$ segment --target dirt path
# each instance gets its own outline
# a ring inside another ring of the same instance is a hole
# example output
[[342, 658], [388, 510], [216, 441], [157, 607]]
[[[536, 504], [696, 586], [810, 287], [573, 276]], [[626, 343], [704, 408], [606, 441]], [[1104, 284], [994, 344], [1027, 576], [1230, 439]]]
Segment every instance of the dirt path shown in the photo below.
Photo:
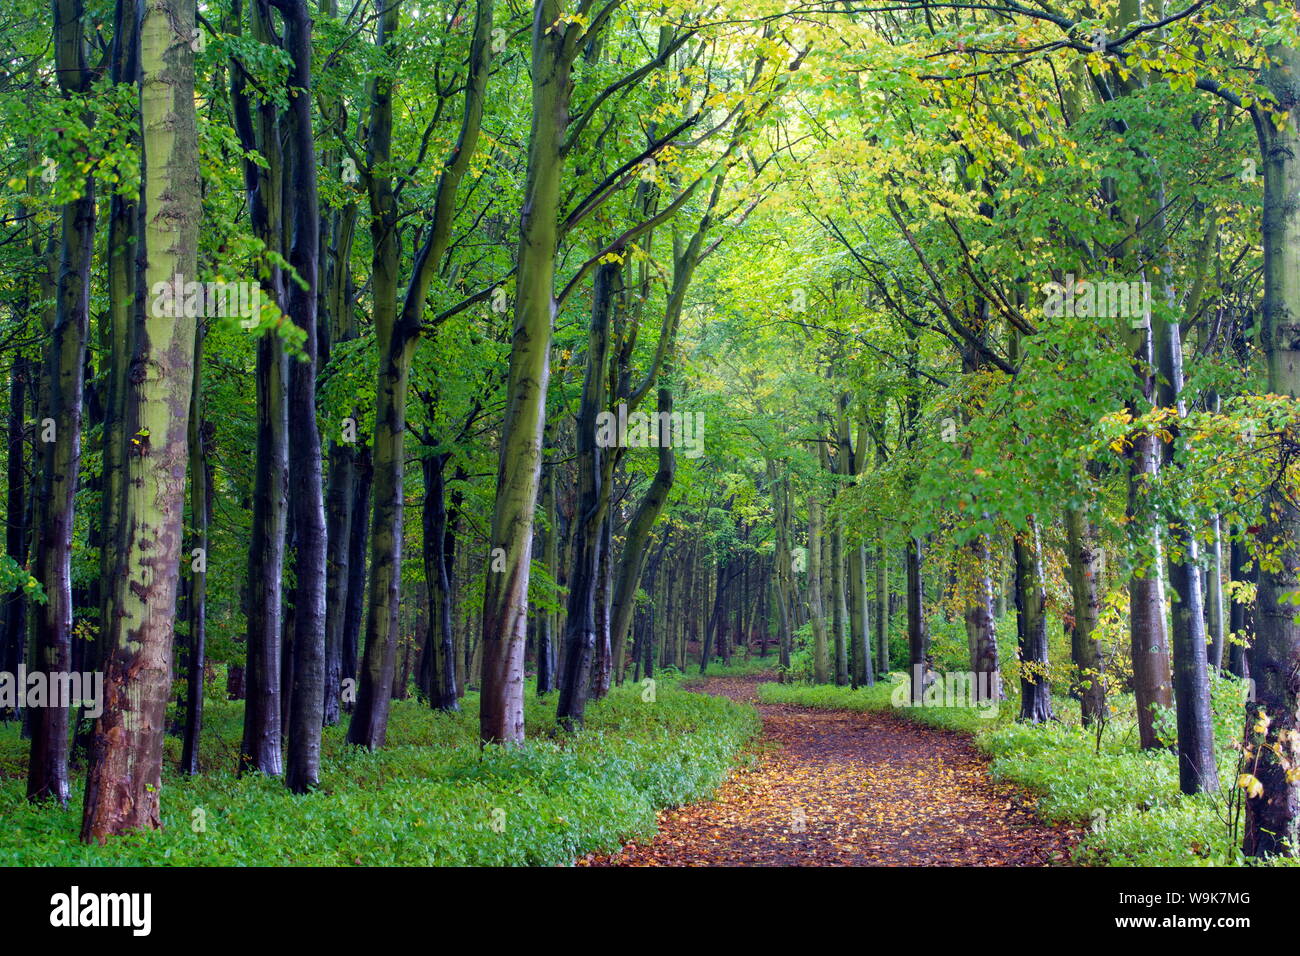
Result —
[[712, 801], [660, 812], [659, 835], [647, 846], [630, 844], [614, 856], [581, 861], [594, 866], [841, 865], [1040, 866], [1066, 863], [1079, 832], [1042, 823], [1031, 813], [1032, 799], [1013, 787], [994, 783], [988, 778], [986, 762], [965, 737], [906, 721], [891, 714], [819, 710], [783, 705], [757, 704], [755, 693], [761, 678], [709, 678], [692, 689], [755, 703], [764, 720], [758, 765], [735, 772]]

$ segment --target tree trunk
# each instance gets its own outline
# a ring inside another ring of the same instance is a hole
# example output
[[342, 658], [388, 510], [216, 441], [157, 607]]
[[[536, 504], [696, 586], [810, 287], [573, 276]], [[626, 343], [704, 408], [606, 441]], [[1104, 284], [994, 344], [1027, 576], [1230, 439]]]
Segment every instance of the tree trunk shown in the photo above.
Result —
[[1077, 672], [1075, 688], [1081, 704], [1082, 723], [1087, 726], [1105, 718], [1106, 696], [1103, 678], [1100, 641], [1094, 636], [1099, 622], [1101, 602], [1100, 596], [1102, 559], [1096, 525], [1079, 509], [1066, 509], [1067, 553], [1069, 579], [1071, 588], [1073, 625], [1069, 628], [1073, 662]]
[[[126, 402], [126, 433], [131, 439], [123, 517], [126, 547], [121, 572], [114, 581], [116, 611], [106, 673], [104, 711], [97, 723], [92, 744], [81, 835], [84, 842], [99, 841], [130, 830], [158, 828], [165, 712], [169, 695], [173, 629], [182, 542], [182, 520], [196, 323], [183, 308], [168, 316], [155, 305], [139, 313], [134, 332], [131, 383]], [[157, 0], [143, 9], [140, 32], [142, 161], [141, 289], [154, 290], [178, 276], [195, 276], [201, 208], [193, 51], [189, 42], [196, 19], [192, 3]]]
[[340, 675], [340, 685], [349, 688], [348, 700], [343, 701], [344, 710], [350, 713], [354, 711], [358, 657], [366, 591], [367, 576], [366, 559], [369, 531], [369, 504], [373, 470], [371, 464], [369, 447], [362, 447], [357, 454], [357, 477], [353, 501], [353, 518], [350, 530], [346, 606], [343, 625]]
[[[354, 406], [328, 446], [326, 469], [326, 594], [323, 706], [324, 727], [339, 724], [342, 691], [344, 630], [348, 605], [352, 527], [355, 519], [354, 504], [358, 476], [356, 423], [360, 414]], [[318, 297], [319, 364], [325, 376], [336, 347], [355, 340], [358, 335], [351, 268], [351, 258], [359, 209], [351, 193], [347, 202], [337, 210], [328, 201], [322, 202], [322, 237], [319, 259], [320, 293]], [[340, 129], [346, 125], [347, 112], [337, 98], [332, 99], [322, 95], [321, 109], [324, 119]], [[338, 169], [344, 153], [338, 147], [320, 150], [320, 168]], [[330, 17], [338, 16], [338, 0], [320, 0], [320, 12]]]
[[293, 793], [306, 793], [319, 785], [321, 736], [324, 720], [325, 670], [326, 532], [322, 484], [321, 447], [315, 410], [318, 339], [317, 320], [320, 216], [311, 102], [311, 18], [304, 0], [283, 0], [284, 46], [291, 58], [290, 84], [303, 92], [291, 98], [287, 121], [291, 160], [286, 201], [292, 212], [289, 261], [300, 279], [288, 285], [287, 313], [304, 337], [303, 354], [290, 364], [288, 407], [294, 426], [289, 435], [289, 472], [295, 545], [294, 629], [292, 649], [293, 680], [288, 731], [288, 763], [285, 783]]
[[[1263, 737], [1256, 773], [1263, 791], [1246, 799], [1245, 853], [1259, 857], [1281, 854], [1300, 857], [1300, 775], [1287, 770], [1300, 765], [1300, 625], [1296, 624], [1293, 596], [1300, 587], [1300, 509], [1280, 479], [1266, 496], [1262, 541], [1281, 543], [1277, 561], [1261, 568], [1254, 624], [1256, 633], [1249, 655], [1250, 674], [1255, 683], [1256, 703], [1247, 716], [1246, 733]], [[1267, 50], [1270, 62], [1260, 78], [1279, 104], [1286, 104], [1285, 124], [1278, 124], [1266, 106], [1256, 105], [1255, 121], [1264, 162], [1263, 238], [1264, 260], [1264, 295], [1262, 344], [1268, 363], [1268, 392], [1293, 398], [1300, 396], [1300, 207], [1294, 199], [1300, 191], [1300, 112], [1296, 92], [1296, 78], [1300, 73], [1300, 50], [1276, 46]], [[1268, 726], [1262, 736], [1251, 732], [1261, 710]], [[1279, 748], [1273, 754], [1262, 751], [1268, 745]]]
[[[86, 176], [79, 196], [61, 206], [62, 242], [55, 299], [56, 306], [45, 366], [49, 381], [43, 420], [38, 423], [38, 434], [44, 444], [42, 474], [37, 510], [36, 576], [45, 590], [46, 602], [35, 614], [33, 670], [45, 674], [48, 687], [55, 674], [69, 671], [73, 612], [71, 570], [75, 501], [81, 457], [84, 370], [89, 321], [90, 276], [95, 232], [94, 176]], [[30, 708], [31, 749], [26, 796], [33, 801], [53, 800], [62, 805], [68, 801], [68, 707], [48, 706]], [[61, 95], [68, 99], [88, 92], [92, 77], [85, 63], [84, 0], [57, 0], [53, 3], [55, 67]]]
[[784, 682], [789, 679], [791, 621], [790, 617], [792, 557], [790, 544], [786, 487], [784, 480], [778, 480], [775, 462], [769, 459], [767, 463], [768, 487], [772, 490], [775, 515], [776, 544], [774, 557], [775, 591], [778, 608], [779, 644], [779, 679]]
[[209, 544], [208, 532], [212, 505], [212, 467], [208, 457], [210, 427], [204, 416], [201, 372], [204, 330], [199, 322], [195, 329], [194, 370], [188, 433], [189, 451], [192, 550], [190, 586], [187, 604], [189, 633], [185, 701], [185, 718], [180, 771], [189, 775], [198, 775], [204, 701], [204, 677], [206, 665], [206, 569]]
[[[24, 357], [16, 354], [11, 370], [7, 432], [6, 503], [6, 554], [21, 566], [26, 567], [29, 535], [25, 462], [26, 456], [25, 428], [26, 410], [26, 389], [29, 373], [29, 361]], [[0, 670], [16, 675], [20, 663], [25, 661], [27, 620], [26, 615], [27, 597], [22, 593], [14, 592], [0, 597], [0, 624], [3, 628], [3, 640], [0, 644]], [[0, 719], [5, 720], [17, 716], [16, 712], [0, 708]]]
[[717, 655], [714, 650], [716, 640], [725, 640], [725, 637], [719, 637], [725, 628], [725, 616], [724, 607], [726, 574], [731, 562], [725, 558], [719, 558], [716, 565], [716, 573], [713, 591], [713, 606], [705, 630], [704, 639], [702, 643], [699, 666], [701, 675], [706, 673], [708, 663]]
[[970, 641], [971, 666], [976, 698], [979, 702], [1000, 700], [1002, 696], [1000, 673], [1000, 664], [993, 605], [993, 590], [990, 555], [987, 538], [980, 534], [967, 545], [971, 563], [973, 592], [968, 601], [965, 617]]
[[[556, 307], [553, 288], [564, 139], [572, 84], [571, 67], [580, 28], [577, 24], [558, 25], [559, 0], [536, 0], [532, 28], [532, 121], [517, 260], [517, 299], [490, 540], [492, 559], [502, 559], [502, 570], [488, 573], [482, 615], [483, 677], [480, 701], [480, 738], [485, 742], [518, 743], [523, 741], [523, 674], [529, 574], [529, 555], [541, 460], [552, 326]], [[567, 721], [582, 715], [572, 712], [576, 687], [569, 688], [570, 699], [561, 698], [559, 712]], [[565, 674], [588, 665], [565, 660]], [[573, 625], [566, 621], [566, 634], [574, 633]]]
[[1206, 579], [1207, 622], [1210, 636], [1210, 645], [1208, 653], [1209, 664], [1219, 673], [1225, 666], [1224, 652], [1226, 637], [1223, 587], [1223, 556], [1221, 518], [1216, 512], [1211, 519], [1211, 541], [1208, 572]]
[[422, 463], [425, 491], [423, 523], [425, 579], [428, 587], [429, 609], [421, 685], [425, 690], [432, 708], [448, 712], [459, 711], [451, 598], [451, 570], [446, 549], [447, 514], [445, 504], [444, 473], [449, 454], [443, 453], [424, 457]]
[[344, 633], [348, 606], [351, 544], [357, 477], [354, 449], [334, 442], [330, 447], [326, 498], [327, 514], [327, 548], [325, 673], [323, 692], [324, 701], [323, 720], [325, 726], [335, 726], [340, 720], [340, 693], [343, 677]]
[[847, 686], [850, 682], [848, 662], [848, 643], [847, 639], [848, 619], [848, 606], [846, 598], [847, 570], [843, 530], [840, 522], [837, 518], [831, 534], [832, 592], [833, 625], [835, 663], [835, 682], [837, 686]]
[[[610, 619], [612, 592], [611, 569], [612, 535], [613, 516], [609, 513], [608, 502], [600, 533], [602, 539], [597, 567], [595, 602], [595, 648], [590, 695], [592, 699], [601, 699], [607, 695], [610, 688], [613, 668], [613, 655], [610, 634]], [[602, 494], [608, 499], [609, 487], [607, 483]]]
[[[558, 514], [556, 504], [556, 461], [548, 461], [543, 464], [542, 481], [543, 485], [542, 508], [547, 520], [542, 532], [540, 545], [541, 557], [553, 581], [558, 583], [559, 565], [559, 539]], [[548, 608], [540, 617], [537, 627], [537, 692], [540, 697], [551, 692], [558, 687], [557, 663], [557, 612]]]
[[665, 606], [670, 612], [660, 658], [660, 669], [666, 669], [676, 666], [681, 623], [687, 607], [685, 598], [689, 576], [691, 545], [684, 545], [680, 552], [680, 561], [675, 566], [675, 573], [670, 574], [666, 591], [668, 598]]
[[809, 562], [808, 566], [811, 612], [814, 641], [813, 658], [813, 678], [815, 685], [829, 682], [829, 666], [825, 617], [822, 596], [822, 508], [815, 489], [809, 496], [809, 532], [808, 542]]
[[877, 543], [876, 578], [876, 614], [875, 621], [878, 658], [878, 673], [883, 674], [888, 672], [891, 666], [888, 637], [890, 616], [889, 611], [888, 576], [887, 551], [882, 540]]
[[[397, 211], [390, 168], [393, 117], [391, 76], [380, 74], [371, 80], [366, 182], [371, 216], [372, 262], [372, 308], [379, 359], [376, 384], [374, 433], [372, 439], [373, 480], [364, 649], [357, 682], [355, 704], [347, 734], [347, 742], [374, 750], [384, 745], [396, 661], [402, 533], [405, 408], [409, 370], [406, 343], [398, 337], [397, 302], [401, 253], [397, 233]], [[388, 55], [396, 56], [401, 8], [390, 4], [379, 16], [375, 44]]]
[[[326, 727], [339, 723], [343, 669], [344, 641], [351, 572], [351, 545], [353, 524], [358, 520], [354, 506], [359, 478], [355, 439], [340, 434], [340, 440], [329, 443], [326, 499], [327, 544], [324, 705], [323, 719]], [[349, 261], [356, 216], [356, 204], [349, 204], [336, 218], [330, 253], [333, 259], [327, 259], [326, 301], [329, 332], [322, 350], [322, 364], [328, 363], [333, 346], [356, 339], [358, 333], [352, 304]], [[351, 418], [354, 426], [358, 414], [354, 409]]]
[[1046, 610], [1046, 595], [1037, 523], [1031, 518], [1028, 530], [1022, 535], [1017, 535], [1014, 544], [1016, 567], [1015, 597], [1018, 616], [1017, 625], [1022, 697], [1019, 719], [1031, 723], [1041, 723], [1053, 719], [1048, 674], [1048, 644]]
[[[100, 669], [107, 654], [106, 638], [112, 629], [114, 589], [111, 584], [124, 549], [122, 516], [126, 449], [124, 410], [131, 345], [130, 337], [136, 303], [136, 240], [139, 230], [138, 195], [116, 192], [111, 196], [106, 255], [108, 304], [104, 319], [106, 323], [107, 369], [102, 434], [102, 470], [100, 519], [102, 544], [99, 566], [99, 625], [92, 668]], [[136, 85], [139, 80], [139, 21], [135, 4], [119, 0], [115, 8], [111, 72], [112, 83]], [[138, 148], [138, 131], [128, 133], [128, 144]]]
[[610, 319], [613, 301], [622, 272], [620, 263], [604, 263], [596, 273], [587, 350], [587, 363], [576, 427], [577, 513], [566, 619], [566, 656], [556, 720], [568, 731], [582, 725], [596, 651], [597, 632], [596, 605], [608, 499], [602, 492], [604, 477], [602, 462], [605, 450], [597, 441], [597, 417], [605, 408]]
[[[1165, 626], [1165, 610], [1157, 557], [1143, 572], [1132, 574], [1129, 582], [1131, 655], [1134, 673], [1133, 680], [1140, 744], [1144, 750], [1166, 746], [1158, 737], [1155, 724], [1157, 708], [1173, 707], [1169, 654]], [[1134, 437], [1131, 453], [1126, 518], [1145, 521], [1141, 499], [1155, 465], [1154, 437], [1142, 434]], [[1154, 537], [1157, 556], [1160, 547], [1158, 532], [1143, 530]]]
[[874, 659], [875, 655], [872, 646], [869, 612], [869, 604], [866, 589], [867, 568], [864, 543], [858, 542], [850, 546], [847, 560], [849, 579], [851, 652], [854, 686], [871, 686], [875, 682]]
[[[1180, 790], [1186, 794], [1218, 791], [1219, 783], [1214, 751], [1214, 732], [1210, 698], [1203, 595], [1198, 541], [1190, 524], [1179, 515], [1170, 524], [1171, 547], [1166, 551], [1169, 582], [1174, 593], [1171, 630], [1179, 762]], [[1152, 319], [1157, 357], [1159, 402], [1162, 407], [1176, 408], [1180, 420], [1186, 413], [1183, 395], [1183, 361], [1180, 324], [1175, 315], [1180, 307], [1172, 287], [1168, 284], [1173, 266], [1167, 248], [1157, 257], [1166, 267], [1160, 270], [1162, 293], [1169, 311]], [[1164, 237], [1164, 192], [1162, 188], [1155, 193], [1160, 211], [1150, 220], [1155, 233]], [[1175, 427], [1175, 439], [1162, 445], [1165, 469], [1178, 469], [1175, 450], [1177, 431]]]
[[[281, 608], [286, 523], [288, 470], [287, 365], [280, 335], [264, 331], [258, 339], [256, 359], [257, 420], [256, 466], [248, 575], [246, 698], [239, 768], [276, 776], [282, 773], [282, 627]], [[231, 100], [236, 129], [244, 150], [260, 152], [267, 165], [244, 161], [244, 176], [253, 233], [272, 253], [281, 250], [281, 215], [282, 159], [279, 126], [273, 103], [259, 102], [255, 128], [243, 69], [237, 60], [232, 62]], [[267, 258], [258, 269], [262, 294], [269, 296], [272, 310], [283, 305], [282, 271]], [[253, 0], [251, 10], [254, 41], [272, 43], [271, 16], [266, 0]], [[240, 24], [239, 0], [232, 7], [232, 22]]]
[[[1230, 608], [1229, 631], [1234, 637], [1228, 656], [1228, 671], [1242, 680], [1249, 676], [1247, 647], [1242, 643], [1249, 644], [1253, 639], [1254, 629], [1251, 605], [1233, 598]], [[1230, 542], [1229, 574], [1232, 582], [1244, 584], [1257, 584], [1257, 571], [1253, 566], [1250, 572], [1245, 571], [1249, 556], [1245, 545], [1235, 537]]]
[[911, 698], [914, 705], [922, 704], [926, 680], [929, 675], [929, 636], [925, 618], [922, 565], [923, 557], [921, 539], [909, 535], [906, 550], [907, 605], [909, 651], [909, 670], [911, 677]]

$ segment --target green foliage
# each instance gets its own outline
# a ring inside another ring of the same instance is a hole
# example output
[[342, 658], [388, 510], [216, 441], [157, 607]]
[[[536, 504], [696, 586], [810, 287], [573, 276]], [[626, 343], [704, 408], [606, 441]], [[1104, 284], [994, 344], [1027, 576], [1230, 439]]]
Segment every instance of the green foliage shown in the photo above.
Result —
[[[726, 776], [743, 744], [759, 730], [754, 709], [723, 699], [683, 691], [670, 680], [660, 680], [653, 702], [644, 701], [640, 685], [625, 685], [588, 709], [588, 728], [580, 734], [551, 736], [554, 700], [527, 697], [529, 742], [519, 748], [478, 750], [476, 694], [466, 695], [460, 714], [439, 714], [413, 701], [394, 701], [388, 749], [373, 753], [346, 746], [342, 725], [325, 732], [321, 790], [301, 798], [288, 793], [281, 780], [232, 773], [242, 720], [239, 704], [211, 702], [202, 756], [207, 772], [195, 778], [164, 775], [163, 830], [116, 839], [103, 848], [77, 844], [81, 812], [80, 792], [65, 811], [27, 804], [22, 777], [25, 748], [16, 724], [0, 727], [0, 815], [8, 824], [0, 834], [0, 865], [563, 865], [588, 852], [615, 850], [625, 840], [653, 835], [656, 809], [706, 798]], [[175, 765], [179, 741], [167, 739], [168, 765]], [[201, 816], [207, 831], [194, 832]]]
[[814, 658], [812, 624], [809, 620], [799, 627], [792, 636], [789, 678], [798, 681], [811, 681], [813, 676]]
[[758, 692], [759, 699], [765, 703], [787, 704], [825, 709], [840, 709], [858, 711], [883, 710], [889, 706], [889, 697], [893, 684], [887, 681], [878, 681], [875, 685], [858, 689], [829, 685], [784, 684], [768, 683], [760, 685]]
[[[715, 662], [710, 663], [706, 672], [709, 677], [752, 676], [772, 673], [777, 667], [778, 661], [774, 653], [762, 658], [755, 653], [750, 653], [745, 656], [734, 654], [731, 663], [727, 665]], [[689, 673], [683, 677], [689, 678], [696, 677], [699, 674]], [[660, 671], [660, 675], [666, 672]]]
[[45, 604], [47, 599], [44, 590], [37, 579], [28, 573], [18, 562], [8, 555], [0, 555], [0, 595], [4, 595], [17, 591], [39, 604]]

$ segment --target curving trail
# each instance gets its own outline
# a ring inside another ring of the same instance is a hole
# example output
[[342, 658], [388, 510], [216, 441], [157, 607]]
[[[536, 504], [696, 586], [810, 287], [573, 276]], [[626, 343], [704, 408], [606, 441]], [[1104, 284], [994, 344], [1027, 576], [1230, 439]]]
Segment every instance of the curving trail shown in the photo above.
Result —
[[628, 845], [611, 857], [583, 859], [579, 866], [663, 866], [760, 865], [1039, 866], [1068, 864], [1071, 848], [1081, 835], [1075, 828], [1043, 824], [1032, 812], [1032, 798], [1013, 787], [989, 780], [986, 761], [964, 736], [911, 723], [891, 714], [832, 711], [757, 703], [755, 696], [760, 677], [706, 678], [693, 689], [755, 703], [764, 721], [756, 766], [737, 770], [712, 801], [660, 812], [659, 833], [648, 846]]

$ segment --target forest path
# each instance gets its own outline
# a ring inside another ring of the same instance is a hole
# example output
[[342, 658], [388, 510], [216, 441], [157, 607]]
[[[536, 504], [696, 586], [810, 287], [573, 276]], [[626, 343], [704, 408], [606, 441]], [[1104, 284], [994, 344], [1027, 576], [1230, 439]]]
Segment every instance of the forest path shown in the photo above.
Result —
[[629, 844], [613, 856], [586, 858], [579, 865], [616, 866], [800, 865], [1034, 866], [1067, 864], [1078, 832], [1066, 827], [1050, 827], [1032, 814], [1032, 800], [1014, 787], [991, 781], [985, 760], [964, 736], [913, 723], [889, 713], [840, 711], [757, 703], [756, 687], [770, 676], [704, 678], [690, 689], [754, 703], [764, 720], [756, 764], [736, 770], [712, 800], [660, 812], [658, 836], [648, 845]]

